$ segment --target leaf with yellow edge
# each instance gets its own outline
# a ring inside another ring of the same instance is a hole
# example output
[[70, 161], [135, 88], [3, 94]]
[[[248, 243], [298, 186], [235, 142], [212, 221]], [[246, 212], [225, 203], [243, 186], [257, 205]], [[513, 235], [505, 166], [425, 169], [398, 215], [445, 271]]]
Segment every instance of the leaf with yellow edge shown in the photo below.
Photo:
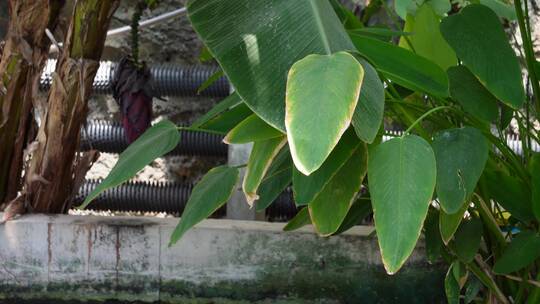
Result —
[[252, 152], [251, 152], [243, 182], [243, 190], [250, 208], [258, 198], [257, 191], [262, 181], [272, 162], [279, 152], [285, 145], [287, 142], [286, 136], [280, 137], [254, 143]]
[[310, 55], [295, 63], [289, 71], [286, 96], [286, 112], [285, 123], [293, 160], [297, 169], [305, 175], [309, 175], [320, 167], [332, 151], [350, 124], [357, 104], [364, 75], [364, 70], [361, 64], [351, 54], [344, 52], [340, 52], [330, 55]]

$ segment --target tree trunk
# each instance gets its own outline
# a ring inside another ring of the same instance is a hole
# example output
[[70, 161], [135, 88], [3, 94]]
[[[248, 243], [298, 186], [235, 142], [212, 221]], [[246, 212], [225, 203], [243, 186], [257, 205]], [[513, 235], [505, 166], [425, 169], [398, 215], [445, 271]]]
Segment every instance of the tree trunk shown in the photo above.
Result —
[[66, 206], [74, 191], [74, 178], [78, 175], [77, 163], [86, 163], [75, 158], [79, 144], [79, 135], [80, 129], [86, 118], [87, 110], [87, 100], [92, 90], [93, 80], [99, 66], [99, 61], [103, 49], [107, 31], [112, 16], [121, 0], [78, 0], [75, 5], [70, 26], [65, 41], [61, 56], [58, 62], [55, 75], [48, 100], [48, 110], [40, 126], [37, 137], [38, 143], [32, 158], [26, 178], [26, 194], [33, 211], [47, 213], [60, 213], [65, 211]]
[[21, 172], [23, 152], [27, 142], [27, 137], [31, 119], [31, 112], [33, 100], [36, 96], [39, 78], [48, 52], [50, 43], [45, 34], [45, 29], [49, 29], [53, 32], [58, 22], [59, 14], [64, 4], [64, 0], [35, 1], [21, 0], [9, 0], [10, 20], [4, 48], [0, 55], [0, 194], [0, 203], [14, 198], [21, 185]]

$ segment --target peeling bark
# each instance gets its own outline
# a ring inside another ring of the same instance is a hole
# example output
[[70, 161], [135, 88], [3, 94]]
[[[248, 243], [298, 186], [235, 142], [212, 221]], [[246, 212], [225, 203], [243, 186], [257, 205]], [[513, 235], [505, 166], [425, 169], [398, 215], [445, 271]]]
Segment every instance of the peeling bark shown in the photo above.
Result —
[[93, 79], [97, 71], [111, 17], [119, 4], [120, 0], [80, 0], [76, 2], [62, 53], [57, 65], [56, 70], [48, 100], [48, 108], [37, 135], [38, 144], [31, 161], [26, 177], [26, 194], [34, 212], [55, 213], [63, 212], [75, 188], [74, 182], [75, 176], [80, 169], [77, 164], [85, 163], [77, 154], [77, 149], [80, 141], [79, 134], [80, 129], [86, 118], [87, 110], [87, 102], [92, 90]]
[[45, 34], [45, 28], [54, 31], [57, 24], [60, 11], [64, 4], [63, 0], [36, 1], [20, 0], [9, 0], [10, 19], [8, 31], [0, 62], [0, 203], [14, 198], [21, 186], [21, 172], [23, 151], [28, 141], [28, 131], [31, 120], [32, 103], [37, 93], [38, 82], [48, 51], [50, 43]]

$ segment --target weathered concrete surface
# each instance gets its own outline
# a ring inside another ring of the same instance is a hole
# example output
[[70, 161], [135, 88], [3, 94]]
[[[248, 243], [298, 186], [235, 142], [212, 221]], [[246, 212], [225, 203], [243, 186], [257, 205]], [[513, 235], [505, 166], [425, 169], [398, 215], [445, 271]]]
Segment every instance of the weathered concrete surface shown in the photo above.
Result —
[[395, 276], [386, 275], [381, 264], [375, 238], [369, 236], [373, 228], [358, 226], [343, 235], [330, 238], [319, 238], [308, 228], [292, 233], [281, 233], [282, 224], [223, 220], [207, 220], [192, 230], [175, 246], [168, 248], [169, 236], [177, 223], [176, 219], [141, 218], [133, 217], [88, 217], [31, 215], [0, 226], [0, 299], [18, 298], [61, 300], [98, 300], [111, 299], [169, 303], [370, 303], [441, 303], [443, 296], [443, 272], [424, 263], [423, 248], [418, 248], [405, 268]]

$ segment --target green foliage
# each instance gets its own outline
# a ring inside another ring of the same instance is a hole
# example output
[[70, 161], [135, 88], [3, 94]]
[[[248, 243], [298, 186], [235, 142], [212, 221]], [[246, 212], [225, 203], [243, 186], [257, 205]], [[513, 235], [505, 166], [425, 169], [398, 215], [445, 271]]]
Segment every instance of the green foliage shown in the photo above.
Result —
[[281, 131], [285, 131], [285, 89], [289, 70], [294, 63], [312, 54], [323, 54], [330, 55], [336, 52], [355, 49], [339, 19], [327, 0], [219, 0], [215, 1], [195, 0], [188, 3], [188, 14], [193, 26], [223, 69], [241, 97], [263, 120]]
[[437, 133], [434, 137], [432, 146], [434, 150], [437, 163], [437, 182], [436, 189], [438, 198], [442, 208], [446, 213], [451, 214], [458, 212], [467, 201], [473, 192], [480, 177], [484, 169], [488, 156], [489, 149], [487, 141], [477, 129], [470, 127], [455, 129], [448, 129]]
[[284, 136], [284, 134], [274, 128], [270, 126], [261, 119], [255, 114], [253, 114], [235, 126], [227, 135], [224, 139], [224, 142], [228, 144], [239, 144], [260, 141], [271, 139]]
[[[531, 152], [531, 144], [538, 140], [538, 132], [533, 130], [531, 122], [538, 118], [538, 111], [530, 111], [540, 91], [533, 85], [534, 96], [525, 97], [521, 69], [526, 67], [532, 84], [540, 69], [530, 48], [532, 43], [520, 1], [516, 0], [513, 8], [498, 0], [458, 1], [434, 0], [422, 1], [400, 0], [395, 2], [398, 15], [407, 21], [402, 29], [396, 21], [391, 27], [367, 27], [368, 21], [381, 8], [388, 10], [384, 1], [372, 1], [359, 19], [336, 0], [191, 0], [188, 4], [189, 19], [207, 46], [204, 58], [215, 58], [237, 91], [217, 105], [189, 128], [227, 135], [226, 143], [254, 143], [243, 185], [249, 203], [254, 203], [257, 211], [262, 212], [292, 185], [296, 206], [303, 206], [283, 230], [289, 231], [311, 224], [320, 235], [329, 236], [345, 232], [373, 212], [382, 259], [388, 273], [394, 274], [405, 264], [423, 230], [428, 261], [434, 263], [445, 262], [450, 266], [444, 282], [448, 303], [497, 301], [501, 303], [520, 302], [539, 303], [540, 288], [534, 288], [540, 279], [540, 243], [538, 233], [540, 214], [540, 154]], [[219, 167], [210, 171], [195, 188], [171, 242], [178, 241], [187, 230], [225, 204], [237, 184], [238, 168]], [[147, 132], [145, 145], [137, 142], [126, 151], [111, 174], [87, 201], [103, 190], [123, 182], [155, 157], [164, 154], [176, 145], [178, 133], [171, 123]], [[501, 18], [517, 19], [523, 34], [526, 58], [518, 58], [510, 46]], [[516, 119], [524, 153], [517, 155], [507, 142], [506, 129], [512, 118]], [[408, 127], [404, 136], [387, 140], [382, 128], [391, 124]], [[392, 20], [395, 12], [387, 11]]]
[[[435, 186], [436, 176], [436, 165], [435, 156], [429, 144], [423, 139], [414, 135], [407, 135], [381, 144], [370, 150], [368, 164], [368, 175], [376, 229], [384, 265], [388, 273], [392, 274], [398, 271], [412, 252], [419, 236], [424, 222]], [[411, 183], [412, 178], [415, 182]]]
[[319, 234], [323, 236], [328, 236], [335, 233], [340, 228], [352, 205], [356, 194], [359, 190], [367, 170], [367, 145], [361, 144], [356, 149], [348, 160], [341, 168], [314, 197], [312, 201], [309, 202], [308, 206], [311, 220]]
[[508, 274], [519, 270], [529, 265], [540, 257], [540, 237], [535, 233], [526, 231], [518, 234], [512, 241], [501, 257], [497, 261], [494, 266], [493, 271], [500, 274]]
[[374, 39], [360, 36], [351, 36], [352, 39], [359, 53], [373, 63], [376, 69], [387, 78], [399, 84], [412, 90], [417, 90], [437, 96], [444, 97], [448, 96], [448, 79], [446, 73], [436, 64], [412, 52], [394, 45]]
[[525, 97], [519, 63], [513, 49], [512, 49], [497, 15], [487, 7], [482, 5], [471, 5], [464, 8], [460, 13], [445, 18], [441, 24], [441, 31], [444, 37], [455, 51], [457, 55], [466, 67], [475, 74], [491, 93], [503, 102], [514, 109], [518, 108], [523, 104]]
[[106, 190], [117, 186], [129, 180], [139, 171], [157, 158], [162, 156], [173, 150], [178, 144], [180, 140], [180, 135], [175, 124], [167, 120], [163, 120], [150, 128], [144, 133], [121, 154], [118, 161], [106, 178], [87, 196], [83, 203], [79, 208], [84, 209], [93, 199], [97, 198], [100, 194]]
[[212, 214], [216, 211], [228, 201], [238, 180], [239, 174], [238, 169], [225, 166], [221, 166], [210, 170], [193, 189], [191, 196], [188, 201], [179, 223], [171, 236], [169, 246], [174, 245], [187, 231], [198, 223]]
[[498, 110], [497, 100], [465, 66], [457, 66], [456, 67], [452, 67], [447, 70], [450, 86], [450, 94], [452, 98], [459, 102], [465, 111], [479, 119], [491, 122], [495, 121], [499, 115]]
[[309, 175], [319, 168], [337, 144], [340, 138], [350, 125], [360, 94], [364, 72], [361, 64], [351, 55], [345, 52], [340, 52], [333, 55], [310, 55], [294, 64], [291, 68], [289, 73], [286, 94], [286, 109], [285, 124], [292, 157], [296, 167], [305, 175]]

